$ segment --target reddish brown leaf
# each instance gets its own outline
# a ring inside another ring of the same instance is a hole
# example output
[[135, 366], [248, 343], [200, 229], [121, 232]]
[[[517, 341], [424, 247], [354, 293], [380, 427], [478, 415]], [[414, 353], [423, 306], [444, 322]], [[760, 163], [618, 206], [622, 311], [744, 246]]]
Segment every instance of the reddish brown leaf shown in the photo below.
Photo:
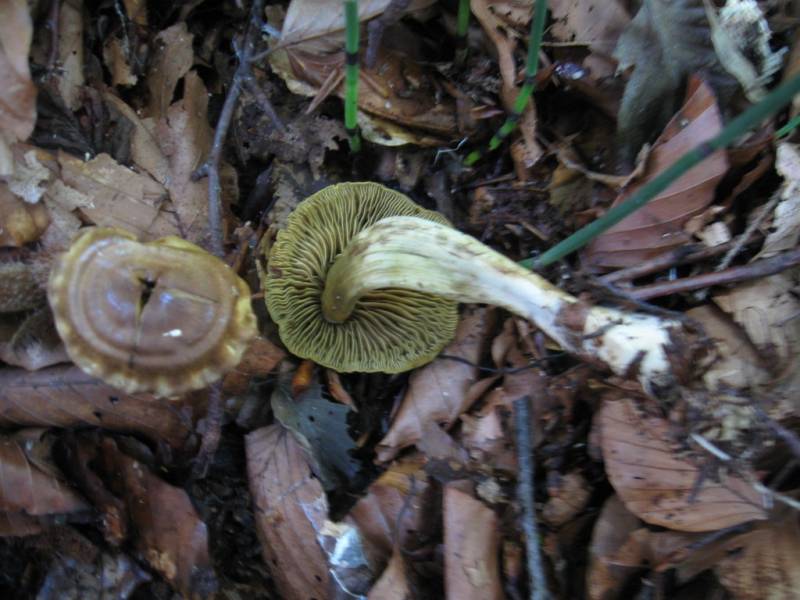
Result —
[[209, 555], [207, 527], [198, 515], [185, 491], [169, 484], [155, 476], [146, 465], [129, 457], [119, 450], [113, 440], [106, 438], [103, 443], [103, 459], [109, 469], [107, 476], [115, 475], [116, 493], [125, 500], [127, 508], [137, 533], [135, 545], [153, 569], [157, 570], [177, 590], [187, 598], [211, 598], [216, 591], [217, 583]]
[[[692, 217], [702, 212], [713, 201], [716, 185], [728, 169], [728, 160], [724, 151], [717, 151], [681, 177], [645, 206], [602, 234], [589, 245], [584, 256], [589, 265], [599, 268], [611, 268], [632, 266], [685, 243], [689, 239], [682, 226]], [[722, 128], [721, 116], [710, 86], [698, 79], [693, 79], [688, 88], [686, 103], [668, 124], [653, 146], [643, 178], [626, 189], [614, 202], [613, 207], [626, 200], [639, 189], [670, 166], [687, 151], [715, 136]]]
[[708, 476], [696, 491], [701, 469], [686, 454], [680, 454], [677, 445], [670, 443], [669, 424], [665, 419], [641, 416], [634, 403], [629, 399], [604, 401], [600, 416], [603, 457], [609, 480], [627, 508], [645, 522], [680, 531], [712, 531], [752, 520], [765, 519], [767, 515], [761, 505], [761, 496], [753, 487], [738, 477], [721, 474], [719, 482]]
[[263, 377], [270, 373], [275, 367], [286, 355], [285, 351], [263, 337], [257, 337], [250, 343], [241, 360], [234, 370], [228, 373], [223, 380], [223, 392], [228, 395], [236, 395], [245, 393], [253, 376]]
[[449, 484], [444, 491], [444, 509], [445, 586], [447, 598], [454, 600], [498, 600], [504, 597], [499, 570], [499, 536], [498, 521], [494, 511], [453, 484]]
[[[403, 448], [413, 444], [422, 438], [428, 424], [444, 423], [448, 427], [469, 407], [465, 402], [467, 391], [477, 378], [477, 368], [463, 362], [447, 359], [438, 359], [413, 373], [410, 379], [409, 388], [387, 434], [377, 448], [378, 460], [382, 462], [390, 460]], [[455, 340], [443, 350], [443, 354], [457, 356], [473, 364], [477, 364], [493, 320], [494, 313], [486, 309], [477, 309], [464, 315], [458, 327]]]
[[586, 575], [586, 586], [589, 598], [593, 600], [600, 600], [617, 597], [617, 593], [636, 570], [628, 567], [623, 567], [615, 564], [614, 557], [617, 551], [626, 541], [629, 535], [640, 526], [641, 521], [625, 508], [618, 496], [614, 495], [605, 502], [599, 517], [594, 526], [590, 548], [590, 563]]
[[3, 435], [0, 439], [0, 512], [11, 513], [22, 513], [26, 515], [37, 516], [72, 513], [89, 509], [88, 505], [62, 481], [55, 466], [40, 459], [34, 464], [26, 453], [29, 443]]
[[548, 485], [548, 493], [550, 497], [544, 507], [542, 517], [546, 524], [553, 526], [561, 526], [583, 511], [590, 498], [592, 490], [585, 478], [577, 470], [563, 475], [554, 474]]
[[0, 369], [0, 426], [12, 425], [69, 427], [87, 425], [122, 431], [135, 431], [155, 441], [163, 441], [176, 448], [181, 447], [192, 428], [191, 417], [182, 411], [191, 406], [193, 401], [197, 403], [201, 396], [197, 395], [181, 403], [156, 398], [147, 394], [127, 395], [84, 373], [76, 367], [61, 366], [28, 373], [20, 369]]
[[261, 543], [264, 560], [276, 582], [281, 597], [287, 600], [306, 600], [310, 598], [328, 598], [329, 576], [326, 558], [317, 540], [317, 536], [326, 521], [328, 508], [326, 497], [319, 482], [312, 474], [303, 451], [288, 432], [279, 426], [274, 425], [251, 432], [246, 438], [247, 465], [250, 491], [253, 499], [257, 531]]
[[378, 580], [371, 589], [368, 596], [368, 600], [408, 600], [414, 597], [412, 591], [408, 577], [404, 559], [402, 552], [397, 548], [392, 555], [391, 559]]

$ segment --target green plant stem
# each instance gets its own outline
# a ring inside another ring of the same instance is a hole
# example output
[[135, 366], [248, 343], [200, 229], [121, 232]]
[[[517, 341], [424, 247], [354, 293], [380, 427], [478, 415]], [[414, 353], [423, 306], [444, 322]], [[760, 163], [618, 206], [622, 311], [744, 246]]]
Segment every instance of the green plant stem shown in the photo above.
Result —
[[463, 65], [466, 59], [468, 49], [467, 38], [467, 34], [469, 22], [470, 8], [470, 0], [459, 0], [457, 19], [457, 48], [454, 61], [457, 66]]
[[[489, 150], [491, 151], [497, 148], [502, 142], [515, 128], [535, 88], [539, 54], [542, 41], [547, 11], [546, 0], [536, 0], [529, 39], [524, 83], [517, 96], [511, 113], [498, 131], [494, 134], [489, 143]], [[482, 157], [482, 153], [476, 149], [468, 155], [463, 163], [467, 166], [471, 166]]]
[[521, 261], [521, 265], [529, 268], [538, 269], [548, 266], [582, 247], [599, 235], [648, 203], [680, 177], [714, 152], [725, 148], [746, 132], [751, 129], [789, 103], [800, 90], [800, 74], [776, 88], [759, 103], [749, 108], [734, 119], [714, 138], [697, 146], [683, 155], [672, 165], [645, 184], [623, 203], [610, 209], [605, 215], [579, 230], [547, 251], [538, 258]]
[[778, 139], [787, 136], [800, 124], [800, 115], [797, 115], [777, 131], [775, 133], [773, 138]]
[[357, 124], [359, 69], [359, 37], [360, 27], [358, 15], [358, 0], [344, 0], [345, 25], [346, 35], [345, 50], [346, 54], [345, 75], [345, 127], [348, 134], [351, 152], [360, 152], [361, 142]]

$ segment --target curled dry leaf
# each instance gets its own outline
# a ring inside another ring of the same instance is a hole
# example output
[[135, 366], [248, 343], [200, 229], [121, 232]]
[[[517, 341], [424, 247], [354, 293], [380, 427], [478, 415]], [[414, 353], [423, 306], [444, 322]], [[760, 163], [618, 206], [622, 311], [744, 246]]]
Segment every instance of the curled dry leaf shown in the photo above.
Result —
[[10, 146], [16, 141], [28, 139], [33, 130], [36, 117], [36, 88], [31, 79], [28, 59], [32, 36], [32, 23], [29, 6], [27, 0], [6, 0], [0, 4], [0, 177], [14, 172]]
[[148, 394], [128, 395], [84, 373], [76, 367], [64, 366], [29, 372], [19, 369], [0, 369], [0, 426], [29, 426], [58, 427], [93, 426], [112, 430], [137, 432], [156, 442], [162, 441], [175, 448], [181, 447], [192, 430], [191, 413], [193, 403], [200, 404], [200, 395], [177, 401], [159, 400]]
[[200, 518], [184, 490], [169, 484], [155, 476], [146, 465], [124, 454], [110, 438], [103, 440], [103, 462], [106, 469], [106, 477], [113, 478], [114, 492], [124, 499], [136, 532], [136, 547], [151, 567], [160, 573], [173, 587], [187, 598], [202, 599], [213, 597], [216, 591], [217, 583], [209, 555], [207, 526]]
[[669, 423], [664, 419], [641, 415], [631, 399], [605, 400], [600, 414], [602, 451], [608, 478], [627, 509], [646, 522], [680, 531], [711, 531], [766, 517], [760, 494], [749, 484], [737, 476], [719, 474], [719, 482], [710, 475], [701, 480], [701, 469], [691, 457], [681, 455], [679, 447], [671, 442]]
[[275, 425], [251, 432], [246, 438], [247, 467], [250, 491], [253, 499], [257, 533], [262, 545], [263, 558], [274, 578], [281, 597], [290, 600], [303, 600], [328, 597], [329, 583], [328, 565], [317, 537], [326, 522], [328, 509], [326, 497], [318, 480], [313, 477], [304, 452], [289, 433], [279, 426]]
[[454, 600], [499, 600], [504, 598], [503, 589], [499, 571], [499, 537], [498, 520], [494, 511], [453, 484], [449, 484], [445, 489], [443, 511], [444, 524], [445, 574], [445, 587], [447, 598]]
[[35, 462], [30, 459], [29, 448], [40, 442], [0, 435], [0, 509], [0, 513], [22, 513], [29, 516], [63, 515], [90, 509], [86, 502], [64, 482], [49, 456], [38, 456]]
[[[583, 257], [590, 266], [602, 269], [632, 266], [688, 242], [689, 236], [682, 228], [690, 218], [703, 212], [713, 200], [716, 186], [728, 169], [728, 160], [724, 151], [717, 151], [686, 173], [646, 205], [599, 236], [588, 247]], [[700, 79], [693, 79], [688, 87], [685, 104], [668, 124], [654, 145], [648, 157], [648, 164], [643, 176], [617, 197], [612, 206], [622, 203], [649, 181], [661, 173], [687, 151], [715, 136], [722, 128], [721, 116], [711, 88]]]
[[781, 176], [785, 179], [780, 191], [781, 200], [774, 210], [773, 224], [767, 235], [762, 248], [756, 258], [766, 258], [795, 247], [800, 239], [800, 153], [796, 144], [782, 143], [778, 145], [775, 167]]
[[495, 312], [485, 307], [466, 312], [457, 328], [455, 340], [443, 350], [443, 354], [461, 358], [472, 364], [450, 359], [438, 359], [413, 373], [405, 396], [388, 432], [377, 447], [378, 461], [385, 462], [390, 460], [402, 449], [415, 443], [422, 438], [428, 424], [443, 423], [448, 427], [454, 423], [458, 416], [469, 408], [465, 401], [468, 389], [476, 381], [478, 372], [475, 366], [479, 360], [494, 319]]

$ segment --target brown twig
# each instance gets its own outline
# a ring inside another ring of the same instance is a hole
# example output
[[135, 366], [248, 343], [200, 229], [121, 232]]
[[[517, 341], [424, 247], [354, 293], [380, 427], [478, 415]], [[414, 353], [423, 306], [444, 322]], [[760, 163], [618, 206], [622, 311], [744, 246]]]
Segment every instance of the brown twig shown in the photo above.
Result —
[[241, 47], [236, 48], [239, 63], [230, 85], [215, 131], [211, 151], [207, 160], [193, 175], [194, 181], [204, 176], [208, 176], [208, 213], [211, 242], [211, 251], [221, 258], [224, 252], [222, 221], [221, 185], [219, 172], [223, 148], [237, 102], [244, 86], [248, 85], [250, 91], [257, 91], [261, 93], [254, 93], [258, 102], [281, 131], [285, 130], [265, 94], [254, 84], [248, 84], [248, 81], [253, 79], [252, 66], [256, 57], [263, 57], [263, 53], [256, 53], [256, 46], [261, 30], [264, 0], [254, 0], [252, 5], [248, 23]]
[[534, 498], [535, 491], [534, 478], [533, 444], [531, 426], [530, 404], [531, 400], [530, 396], [525, 396], [513, 402], [514, 423], [518, 465], [519, 469], [517, 492], [518, 500], [522, 509], [522, 525], [525, 536], [527, 568], [530, 579], [530, 600], [546, 600], [549, 596], [539, 541], [539, 534], [535, 511]]
[[623, 281], [629, 281], [669, 269], [676, 266], [698, 262], [718, 256], [731, 250], [741, 243], [745, 246], [755, 242], [757, 238], [741, 242], [747, 234], [743, 234], [735, 239], [712, 247], [705, 247], [700, 244], [692, 244], [679, 247], [634, 266], [618, 270], [600, 277], [605, 283], [613, 283]]
[[630, 295], [641, 300], [647, 300], [672, 294], [692, 291], [711, 286], [736, 283], [773, 275], [800, 264], [800, 247], [795, 249], [766, 259], [756, 261], [747, 265], [727, 269], [723, 271], [704, 274], [640, 287], [629, 291]]

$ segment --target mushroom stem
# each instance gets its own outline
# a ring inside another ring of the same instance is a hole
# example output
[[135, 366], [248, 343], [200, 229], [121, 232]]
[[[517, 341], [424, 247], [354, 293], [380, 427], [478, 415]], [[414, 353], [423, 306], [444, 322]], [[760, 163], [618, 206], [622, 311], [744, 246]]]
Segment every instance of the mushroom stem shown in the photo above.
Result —
[[455, 301], [496, 305], [531, 321], [569, 352], [599, 363], [619, 375], [637, 378], [650, 393], [676, 384], [675, 366], [667, 353], [674, 352], [683, 340], [681, 322], [646, 314], [588, 305], [467, 235], [444, 225], [414, 217], [386, 217], [356, 235], [329, 270], [322, 299], [323, 314], [330, 322], [345, 322], [363, 294], [376, 289], [399, 288], [414, 290], [445, 297]]

